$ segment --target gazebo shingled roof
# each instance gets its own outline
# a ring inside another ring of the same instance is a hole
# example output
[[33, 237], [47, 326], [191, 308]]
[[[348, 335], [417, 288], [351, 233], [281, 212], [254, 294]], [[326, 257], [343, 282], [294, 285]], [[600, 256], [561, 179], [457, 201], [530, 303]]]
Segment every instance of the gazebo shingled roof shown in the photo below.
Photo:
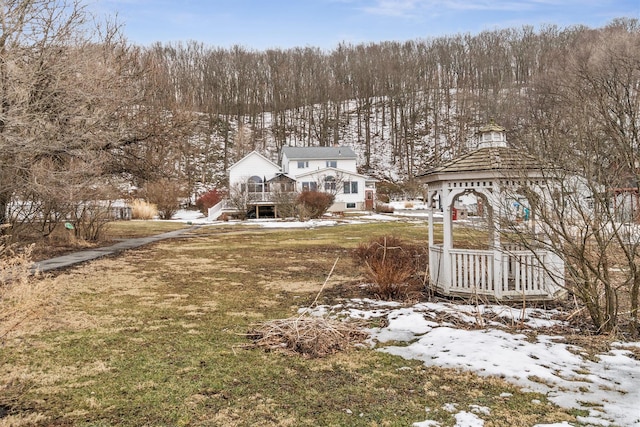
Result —
[[418, 176], [425, 177], [434, 174], [465, 172], [500, 171], [537, 170], [540, 168], [540, 163], [533, 157], [513, 148], [503, 147], [487, 147], [475, 150], [459, 157], [431, 170], [425, 172]]

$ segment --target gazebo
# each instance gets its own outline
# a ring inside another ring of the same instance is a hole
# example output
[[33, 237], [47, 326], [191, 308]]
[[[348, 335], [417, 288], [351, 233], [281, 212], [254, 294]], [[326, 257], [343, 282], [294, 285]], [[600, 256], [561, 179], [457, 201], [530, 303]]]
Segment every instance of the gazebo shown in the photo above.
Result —
[[[423, 174], [419, 178], [427, 185], [428, 199], [430, 207], [429, 222], [429, 256], [431, 287], [442, 295], [466, 297], [479, 296], [493, 300], [554, 300], [565, 294], [564, 287], [564, 264], [557, 255], [545, 249], [529, 248], [506, 242], [505, 231], [500, 226], [507, 221], [519, 221], [523, 227], [535, 228], [535, 217], [524, 197], [517, 197], [518, 189], [526, 183], [529, 188], [544, 188], [541, 182], [545, 179], [539, 164], [534, 158], [507, 146], [505, 129], [492, 122], [480, 129], [477, 149]], [[478, 211], [484, 212], [486, 221], [484, 225], [488, 241], [479, 248], [454, 248], [453, 228], [456, 217], [455, 203], [463, 196], [475, 196], [478, 202]], [[441, 243], [434, 243], [434, 214], [437, 209], [443, 214], [443, 235]]]

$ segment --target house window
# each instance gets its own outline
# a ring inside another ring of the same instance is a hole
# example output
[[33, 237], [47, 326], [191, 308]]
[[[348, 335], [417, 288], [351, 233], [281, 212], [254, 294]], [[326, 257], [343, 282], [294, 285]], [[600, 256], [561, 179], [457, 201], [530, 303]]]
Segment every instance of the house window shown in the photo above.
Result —
[[331, 191], [336, 189], [336, 180], [334, 176], [326, 176], [324, 179], [324, 187], [325, 191]]
[[259, 177], [257, 176], [253, 176], [248, 180], [247, 185], [247, 191], [250, 193], [262, 193], [264, 188], [263, 180]]
[[330, 167], [335, 168], [337, 167], [337, 161], [326, 161], [326, 167]]
[[309, 162], [307, 161], [298, 161], [297, 164], [298, 169], [308, 168], [309, 166]]
[[349, 182], [344, 182], [344, 194], [357, 194], [358, 192], [358, 182], [356, 181], [347, 181]]
[[355, 209], [356, 207], [356, 203], [354, 202], [350, 202], [346, 203], [346, 208], [349, 209]]
[[317, 191], [317, 183], [312, 181], [313, 182], [302, 182], [302, 191]]

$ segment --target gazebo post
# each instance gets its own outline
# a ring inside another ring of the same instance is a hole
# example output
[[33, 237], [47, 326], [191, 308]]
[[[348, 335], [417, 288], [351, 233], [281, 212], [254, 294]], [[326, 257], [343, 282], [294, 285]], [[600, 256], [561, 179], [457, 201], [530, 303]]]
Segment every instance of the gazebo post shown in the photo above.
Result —
[[442, 253], [437, 251], [434, 245], [435, 241], [434, 234], [434, 212], [436, 208], [436, 202], [435, 198], [440, 195], [440, 190], [436, 190], [431, 193], [428, 193], [429, 213], [428, 238], [429, 267], [430, 281], [430, 286], [433, 288], [437, 288], [440, 283], [440, 264], [442, 261]]
[[435, 203], [435, 198], [439, 193], [437, 190], [432, 193], [428, 193], [429, 215], [428, 238], [428, 244], [431, 248], [434, 244], [434, 213], [435, 207], [436, 201]]
[[453, 276], [452, 267], [451, 256], [450, 252], [453, 247], [453, 240], [452, 207], [455, 197], [450, 191], [449, 194], [443, 197], [443, 242], [442, 249], [443, 281], [446, 285], [446, 291], [448, 292], [452, 285]]
[[503, 261], [503, 255], [500, 232], [500, 224], [499, 224], [502, 213], [499, 200], [498, 202], [493, 196], [489, 202], [490, 206], [489, 215], [489, 223], [491, 227], [491, 245], [493, 252], [493, 273], [494, 291], [497, 298], [501, 298], [504, 287], [504, 279], [503, 274], [504, 270]]

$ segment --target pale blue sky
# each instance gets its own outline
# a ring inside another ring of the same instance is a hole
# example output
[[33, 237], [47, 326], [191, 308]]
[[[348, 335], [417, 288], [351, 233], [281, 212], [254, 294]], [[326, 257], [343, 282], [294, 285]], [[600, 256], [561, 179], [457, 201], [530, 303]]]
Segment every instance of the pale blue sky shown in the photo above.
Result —
[[147, 45], [157, 41], [163, 42], [195, 40], [211, 46], [227, 47], [238, 45], [257, 50], [312, 46], [330, 50], [343, 41], [353, 43], [389, 41], [401, 41], [462, 33], [476, 34], [481, 31], [526, 25], [556, 24], [561, 27], [582, 24], [592, 27], [599, 27], [618, 17], [640, 18], [640, 0], [366, 0], [88, 0], [91, 10], [103, 15], [117, 15], [127, 37], [133, 43]]

